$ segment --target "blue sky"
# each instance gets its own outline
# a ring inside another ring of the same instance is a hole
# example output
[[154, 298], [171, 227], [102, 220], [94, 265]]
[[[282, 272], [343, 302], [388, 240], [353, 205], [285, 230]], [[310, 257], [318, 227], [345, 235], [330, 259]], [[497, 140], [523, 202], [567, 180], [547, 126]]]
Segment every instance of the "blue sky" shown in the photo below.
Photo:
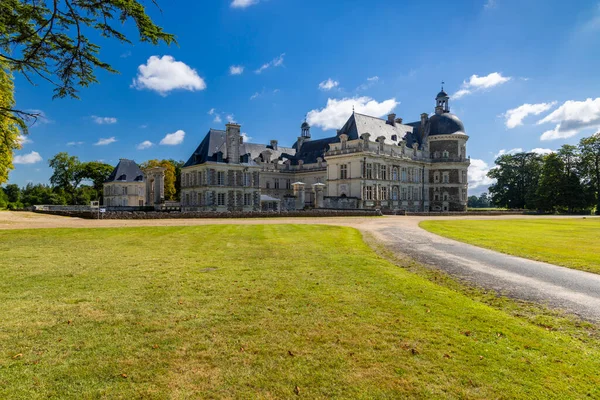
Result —
[[[140, 162], [155, 158], [187, 159], [210, 127], [223, 128], [228, 119], [236, 120], [253, 142], [267, 143], [271, 138], [290, 146], [300, 132], [300, 125], [307, 113], [314, 138], [333, 135], [354, 108], [368, 114], [383, 116], [392, 110], [406, 121], [417, 121], [421, 112], [433, 112], [434, 100], [443, 79], [447, 93], [451, 94], [450, 109], [463, 120], [469, 138], [468, 151], [472, 159], [470, 178], [473, 193], [482, 192], [490, 182], [484, 176], [498, 153], [519, 150], [551, 151], [566, 143], [575, 143], [600, 127], [600, 81], [597, 77], [600, 58], [600, 2], [594, 1], [567, 2], [550, 0], [378, 1], [215, 0], [209, 1], [159, 1], [163, 13], [151, 6], [148, 10], [154, 21], [176, 35], [180, 46], [127, 45], [99, 39], [102, 60], [109, 62], [120, 74], [97, 72], [100, 83], [81, 90], [81, 100], [64, 99], [52, 100], [51, 88], [42, 82], [36, 87], [16, 76], [17, 108], [42, 111], [46, 116], [31, 128], [27, 143], [17, 152], [16, 167], [9, 177], [11, 183], [47, 182], [51, 172], [46, 162], [55, 154], [65, 150], [85, 161], [100, 160], [115, 165], [119, 158], [130, 158]], [[128, 23], [124, 28], [135, 39], [135, 27]]]

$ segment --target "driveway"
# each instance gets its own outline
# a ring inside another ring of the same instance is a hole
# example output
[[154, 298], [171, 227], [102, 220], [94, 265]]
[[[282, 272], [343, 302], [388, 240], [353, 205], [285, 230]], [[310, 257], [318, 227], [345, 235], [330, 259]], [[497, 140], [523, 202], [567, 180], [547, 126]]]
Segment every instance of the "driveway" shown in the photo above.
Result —
[[[141, 226], [164, 226], [222, 224], [320, 224], [350, 226], [371, 233], [389, 249], [395, 252], [406, 254], [421, 262], [487, 289], [492, 289], [515, 298], [538, 302], [578, 315], [589, 320], [600, 321], [600, 275], [566, 268], [503, 254], [441, 237], [421, 229], [417, 224], [426, 217], [393, 216], [378, 218], [348, 217], [326, 218], [280, 218], [258, 219], [176, 219], [154, 220], [91, 220], [26, 213], [0, 212], [0, 229], [47, 228], [63, 227], [68, 228]], [[503, 217], [448, 217], [476, 219], [527, 218], [523, 216], [507, 216]]]
[[366, 224], [364, 229], [372, 233], [390, 250], [406, 254], [425, 264], [429, 265], [484, 288], [492, 289], [515, 298], [537, 302], [572, 313], [589, 320], [600, 321], [600, 275], [571, 269], [550, 264], [508, 255], [441, 237], [421, 229], [418, 224], [423, 218], [408, 218], [400, 220], [383, 219], [379, 222]]

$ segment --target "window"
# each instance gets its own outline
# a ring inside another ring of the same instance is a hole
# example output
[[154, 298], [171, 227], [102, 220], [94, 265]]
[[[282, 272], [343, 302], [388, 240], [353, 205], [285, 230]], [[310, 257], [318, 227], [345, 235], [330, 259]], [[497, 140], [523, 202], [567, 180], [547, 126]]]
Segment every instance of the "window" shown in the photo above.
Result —
[[398, 169], [397, 167], [393, 167], [392, 172], [392, 180], [397, 181], [398, 179]]
[[373, 166], [371, 163], [367, 163], [366, 166], [366, 179], [372, 179], [373, 175]]
[[185, 198], [185, 205], [190, 205], [190, 197], [189, 193], [186, 193]]
[[402, 177], [402, 181], [404, 181], [404, 183], [407, 179], [407, 173], [406, 168], [402, 168], [401, 173]]
[[408, 190], [408, 200], [413, 200], [412, 194], [413, 196], [413, 192], [412, 188], [409, 187]]
[[380, 179], [385, 180], [387, 180], [387, 166], [385, 165], [381, 165], [380, 170]]
[[380, 189], [380, 199], [383, 200], [388, 200], [388, 188], [382, 186]]
[[418, 188], [413, 188], [413, 200], [420, 200], [419, 197], [419, 192]]
[[398, 200], [398, 195], [399, 195], [398, 191], [398, 187], [393, 187], [392, 192], [392, 200]]
[[340, 179], [347, 179], [347, 165], [345, 164], [341, 164], [340, 167]]
[[222, 186], [226, 185], [225, 184], [225, 172], [223, 171], [218, 171], [217, 174], [217, 185]]
[[279, 183], [280, 185], [279, 179], [274, 179], [274, 189], [279, 189], [280, 187], [280, 186]]
[[445, 150], [443, 153], [443, 158], [448, 158], [449, 156], [449, 152]]
[[409, 182], [413, 182], [414, 180], [413, 176], [414, 170], [413, 168], [409, 168], [408, 171], [408, 180]]
[[195, 186], [197, 185], [197, 172], [195, 171], [192, 173], [193, 181], [192, 185]]
[[205, 195], [205, 204], [210, 206], [214, 204], [214, 199], [212, 193], [213, 192], [206, 192]]
[[401, 196], [402, 200], [406, 200], [407, 198], [407, 192], [405, 187], [404, 186], [401, 190]]
[[448, 172], [444, 172], [443, 175], [443, 183], [449, 183], [449, 174]]
[[244, 196], [244, 206], [251, 206], [252, 204], [252, 194], [250, 193], [245, 193]]
[[365, 189], [365, 199], [368, 200], [373, 200], [373, 187], [371, 186], [366, 186]]
[[218, 193], [217, 196], [217, 205], [220, 206], [224, 206], [225, 204], [225, 193]]
[[443, 195], [443, 201], [448, 201], [449, 196], [447, 192], [444, 192]]
[[266, 183], [266, 189], [270, 189], [270, 183], [268, 180]]
[[291, 181], [290, 179], [286, 179], [285, 182], [285, 188], [287, 189], [291, 189]]
[[439, 193], [434, 193], [434, 201], [439, 201]]
[[435, 172], [434, 175], [434, 183], [439, 183], [440, 178], [439, 176], [439, 172]]
[[122, 193], [123, 195], [127, 195], [128, 194], [127, 189], [128, 189], [125, 185], [122, 189]]
[[247, 187], [250, 187], [251, 185], [251, 174], [247, 172], [243, 174], [243, 185]]

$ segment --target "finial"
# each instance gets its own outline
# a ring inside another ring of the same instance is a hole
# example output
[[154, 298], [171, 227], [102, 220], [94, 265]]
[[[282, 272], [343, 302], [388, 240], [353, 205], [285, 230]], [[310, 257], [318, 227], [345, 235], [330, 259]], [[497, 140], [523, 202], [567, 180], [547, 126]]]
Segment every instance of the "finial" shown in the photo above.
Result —
[[441, 83], [441, 90], [443, 91], [444, 90], [443, 86], [445, 83], [443, 80]]
[[355, 109], [354, 111], [354, 104], [352, 107], [352, 111], [354, 114]]

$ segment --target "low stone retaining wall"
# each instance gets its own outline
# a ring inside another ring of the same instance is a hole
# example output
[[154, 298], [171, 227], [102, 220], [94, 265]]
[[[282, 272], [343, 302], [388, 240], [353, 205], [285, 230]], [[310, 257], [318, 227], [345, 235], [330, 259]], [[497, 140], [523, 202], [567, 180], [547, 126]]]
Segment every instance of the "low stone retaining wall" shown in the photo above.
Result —
[[464, 212], [407, 212], [403, 215], [412, 216], [490, 216], [513, 215], [525, 215], [524, 211], [483, 211], [479, 212], [469, 211]]
[[[171, 219], [194, 218], [267, 218], [290, 217], [326, 217], [349, 216], [377, 216], [382, 214], [376, 210], [307, 210], [303, 211], [294, 211], [277, 213], [259, 212], [163, 212], [153, 211], [149, 212], [139, 211], [131, 211], [133, 212], [121, 211], [117, 212], [109, 211], [100, 214], [100, 219]], [[54, 211], [36, 210], [35, 212], [39, 213], [91, 219], [97, 219], [98, 214], [97, 211]]]

